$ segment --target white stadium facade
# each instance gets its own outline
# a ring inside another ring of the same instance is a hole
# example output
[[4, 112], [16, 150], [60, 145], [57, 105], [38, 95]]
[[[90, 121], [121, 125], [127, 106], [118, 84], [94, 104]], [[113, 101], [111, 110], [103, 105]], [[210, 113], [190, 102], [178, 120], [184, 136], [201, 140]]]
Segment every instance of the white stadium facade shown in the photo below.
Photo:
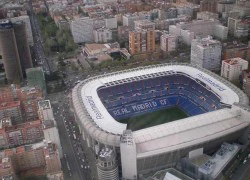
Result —
[[[117, 157], [123, 179], [137, 179], [139, 174], [147, 173], [152, 170], [158, 170], [162, 168], [174, 167], [180, 159], [186, 156], [191, 150], [203, 147], [205, 152], [212, 152], [221, 145], [222, 142], [237, 142], [243, 144], [249, 144], [249, 132], [250, 116], [249, 101], [246, 95], [239, 89], [221, 77], [207, 70], [203, 69], [187, 64], [160, 64], [121, 71], [94, 77], [85, 80], [76, 85], [72, 92], [72, 100], [75, 113], [75, 117], [82, 132], [82, 137], [97, 155], [104, 146], [114, 150]], [[119, 123], [119, 119], [170, 107], [177, 106], [190, 115], [186, 118], [135, 131], [127, 130], [127, 125]], [[117, 179], [111, 175], [105, 179]]]

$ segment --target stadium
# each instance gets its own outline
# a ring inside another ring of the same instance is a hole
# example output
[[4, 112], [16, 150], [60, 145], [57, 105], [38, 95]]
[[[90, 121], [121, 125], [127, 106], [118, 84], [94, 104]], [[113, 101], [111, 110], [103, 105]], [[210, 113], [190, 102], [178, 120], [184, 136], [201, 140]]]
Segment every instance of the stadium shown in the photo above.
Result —
[[246, 95], [239, 89], [221, 77], [207, 70], [187, 64], [160, 64], [121, 71], [94, 77], [84, 80], [74, 87], [72, 94], [72, 100], [76, 118], [82, 132], [82, 137], [97, 156], [102, 147], [108, 147], [112, 149], [116, 152], [119, 164], [122, 170], [122, 177], [126, 179], [136, 179], [139, 174], [167, 167], [173, 167], [181, 158], [186, 156], [192, 150], [203, 146], [205, 152], [212, 152], [223, 142], [238, 142], [242, 144], [248, 144], [249, 140], [248, 136], [250, 119], [250, 110], [248, 106], [249, 101]]

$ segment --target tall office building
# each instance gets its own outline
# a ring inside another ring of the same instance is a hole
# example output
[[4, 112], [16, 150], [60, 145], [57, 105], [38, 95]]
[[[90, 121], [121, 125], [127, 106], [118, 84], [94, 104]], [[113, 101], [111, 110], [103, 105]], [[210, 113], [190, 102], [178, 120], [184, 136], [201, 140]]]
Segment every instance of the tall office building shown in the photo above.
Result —
[[4, 20], [0, 22], [0, 51], [2, 55], [3, 61], [6, 77], [9, 83], [15, 82], [19, 82], [21, 81], [23, 77], [22, 72], [20, 60], [18, 51], [18, 47], [17, 47], [15, 34], [13, 26], [11, 22], [7, 20]]
[[22, 21], [18, 21], [14, 24], [13, 25], [15, 34], [16, 42], [18, 50], [20, 61], [21, 66], [23, 74], [24, 74], [26, 69], [31, 68], [33, 67], [32, 62], [29, 46], [27, 39], [25, 23]]
[[28, 43], [27, 38], [25, 23], [22, 21], [18, 21], [14, 23], [13, 23], [8, 20], [4, 20], [0, 22], [0, 51], [2, 55], [3, 59], [3, 61], [6, 77], [9, 83], [18, 82], [22, 80], [23, 76], [25, 73], [25, 69], [33, 67]]

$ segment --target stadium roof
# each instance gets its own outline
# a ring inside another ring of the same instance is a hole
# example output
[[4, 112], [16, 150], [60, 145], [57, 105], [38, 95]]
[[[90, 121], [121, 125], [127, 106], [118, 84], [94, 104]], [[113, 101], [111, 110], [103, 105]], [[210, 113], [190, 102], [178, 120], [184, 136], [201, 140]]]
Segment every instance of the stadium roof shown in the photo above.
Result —
[[168, 151], [172, 151], [178, 149], [208, 141], [213, 139], [221, 137], [241, 129], [248, 126], [250, 122], [242, 121], [236, 111], [232, 111], [231, 109], [222, 109], [215, 111], [211, 112], [171, 122], [165, 124], [152, 127], [133, 132], [134, 139], [137, 145], [137, 149], [138, 157], [142, 157], [160, 153]]
[[[172, 65], [168, 64], [160, 64], [162, 65], [157, 65], [132, 69], [113, 73], [94, 77], [86, 80], [78, 84], [73, 90], [72, 94], [73, 104], [77, 115], [83, 126], [91, 136], [100, 142], [116, 146], [119, 146], [120, 140], [120, 136], [128, 125], [117, 122], [109, 113], [101, 101], [96, 90], [102, 86], [108, 87], [128, 82], [160, 76], [164, 76], [168, 74], [184, 73], [190, 76], [190, 78], [196, 78], [208, 85], [220, 98], [223, 103], [231, 105], [234, 103], [246, 104], [248, 103], [248, 99], [245, 94], [233, 85], [222, 78], [209, 71], [189, 65], [185, 64]], [[190, 132], [190, 139], [194, 139], [190, 143], [201, 140], [194, 136], [198, 135], [205, 140], [211, 138], [214, 136], [220, 136], [220, 134], [227, 133], [245, 125], [242, 121], [231, 115], [229, 110], [220, 110], [214, 112], [191, 117], [184, 119], [161, 125], [133, 132], [135, 138], [138, 145], [138, 152], [142, 155], [149, 151], [153, 151], [160, 148], [166, 148], [164, 147], [160, 147], [163, 140], [167, 143], [166, 138], [169, 138], [169, 144], [173, 143], [168, 148], [185, 145]], [[211, 129], [210, 134], [206, 134], [208, 129]], [[153, 143], [144, 144], [147, 140], [148, 141]], [[179, 142], [179, 144], [174, 144], [175, 142]], [[158, 148], [154, 147], [153, 144], [157, 146]]]

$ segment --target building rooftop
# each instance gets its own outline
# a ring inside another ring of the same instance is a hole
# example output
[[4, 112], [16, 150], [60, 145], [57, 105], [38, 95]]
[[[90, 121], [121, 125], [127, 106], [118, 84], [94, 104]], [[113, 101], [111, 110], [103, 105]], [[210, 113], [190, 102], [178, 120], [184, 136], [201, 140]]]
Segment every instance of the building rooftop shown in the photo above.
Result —
[[32, 121], [19, 124], [9, 127], [6, 127], [6, 130], [9, 131], [13, 130], [26, 128], [33, 127], [39, 125], [41, 125], [41, 121], [39, 120], [35, 120], [37, 121]]
[[14, 101], [10, 102], [4, 102], [0, 103], [0, 110], [3, 110], [11, 108], [20, 106], [20, 101]]
[[99, 159], [103, 161], [111, 161], [115, 160], [115, 154], [113, 150], [109, 148], [103, 148], [99, 153]]
[[48, 143], [47, 146], [44, 147], [44, 152], [46, 157], [47, 155], [47, 157], [53, 154], [55, 154], [55, 153], [57, 149], [56, 145], [53, 143]]
[[243, 70], [244, 76], [245, 77], [250, 78], [250, 70]]
[[235, 42], [227, 43], [223, 43], [223, 48], [228, 49], [240, 48], [244, 48], [248, 49], [248, 47], [249, 49], [248, 44], [246, 44], [239, 42], [233, 41]]
[[205, 154], [202, 154], [202, 155], [191, 158], [190, 161], [195, 165], [199, 167], [211, 159], [211, 157]]
[[46, 110], [47, 109], [51, 109], [50, 100], [43, 100], [38, 102], [39, 109]]
[[10, 119], [9, 117], [7, 118], [1, 119], [0, 122], [0, 129], [7, 127], [13, 126], [12, 125], [11, 117]]
[[238, 57], [239, 58], [233, 58], [224, 60], [222, 61], [228, 64], [228, 65], [232, 65], [241, 64], [243, 62], [247, 62], [247, 61], [243, 59]]
[[96, 44], [85, 44], [85, 49], [86, 47], [89, 51], [93, 51], [106, 48], [108, 48], [104, 45], [106, 44], [98, 44], [94, 43]]
[[46, 129], [54, 127], [55, 125], [53, 120], [44, 120], [43, 122], [42, 120], [43, 128], [44, 129]]
[[218, 151], [213, 155], [211, 159], [201, 166], [199, 170], [200, 170], [205, 173], [210, 172], [210, 176], [214, 179], [216, 179], [216, 178], [223, 169], [232, 159], [237, 153], [240, 149], [240, 146], [236, 144], [223, 143]]

